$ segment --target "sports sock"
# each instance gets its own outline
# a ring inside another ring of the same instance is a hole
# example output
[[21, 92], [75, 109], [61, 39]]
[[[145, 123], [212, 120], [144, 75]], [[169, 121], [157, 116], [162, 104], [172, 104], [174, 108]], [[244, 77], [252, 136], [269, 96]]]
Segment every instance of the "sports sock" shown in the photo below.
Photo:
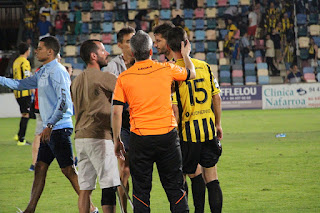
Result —
[[206, 187], [204, 181], [202, 177], [202, 174], [199, 175], [193, 178], [191, 178], [192, 192], [194, 205], [195, 209], [195, 213], [203, 213], [204, 211], [205, 197], [205, 193]]
[[29, 118], [21, 117], [20, 124], [19, 133], [18, 131], [19, 141], [22, 142], [23, 142], [25, 138], [25, 136], [27, 125]]
[[223, 198], [221, 189], [218, 180], [214, 180], [206, 184], [206, 185], [208, 189], [208, 195], [210, 208], [212, 213], [221, 213], [222, 209]]
[[188, 185], [186, 180], [185, 179], [184, 185], [184, 189], [186, 192], [186, 197], [188, 200]]

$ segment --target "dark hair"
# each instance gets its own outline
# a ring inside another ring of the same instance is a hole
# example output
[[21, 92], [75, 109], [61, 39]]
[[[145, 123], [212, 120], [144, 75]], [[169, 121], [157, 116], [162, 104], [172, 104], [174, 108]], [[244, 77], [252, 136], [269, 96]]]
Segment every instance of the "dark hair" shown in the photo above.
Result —
[[168, 44], [171, 50], [175, 52], [180, 52], [181, 50], [181, 41], [186, 41], [188, 39], [187, 36], [186, 31], [180, 27], [175, 27], [170, 30], [168, 34]]
[[21, 55], [28, 51], [28, 50], [30, 46], [30, 45], [24, 42], [20, 43], [18, 46], [19, 54]]
[[92, 40], [88, 40], [84, 42], [83, 42], [80, 48], [80, 56], [85, 63], [88, 64], [90, 61], [90, 55], [93, 51], [93, 53], [97, 53], [98, 47], [95, 43], [96, 42], [100, 42], [99, 40], [91, 39]]
[[153, 33], [156, 34], [161, 34], [162, 37], [168, 41], [168, 34], [171, 29], [174, 28], [174, 25], [169, 23], [165, 23], [160, 25], [159, 25], [155, 27]]
[[136, 32], [135, 29], [129, 26], [127, 27], [125, 27], [120, 30], [117, 34], [117, 42], [122, 43], [123, 39], [124, 36], [131, 33], [135, 33]]
[[44, 46], [48, 49], [52, 49], [54, 52], [54, 54], [55, 58], [60, 51], [60, 44], [57, 38], [53, 36], [48, 36], [43, 38], [39, 41], [44, 42]]

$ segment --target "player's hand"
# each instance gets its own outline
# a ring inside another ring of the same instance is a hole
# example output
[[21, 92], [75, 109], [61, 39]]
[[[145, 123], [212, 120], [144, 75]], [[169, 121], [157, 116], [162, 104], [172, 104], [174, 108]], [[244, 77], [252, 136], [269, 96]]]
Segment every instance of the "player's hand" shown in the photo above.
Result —
[[40, 142], [44, 143], [48, 143], [50, 140], [51, 135], [52, 131], [52, 129], [47, 127], [42, 131], [42, 133], [40, 135]]
[[182, 41], [181, 44], [181, 53], [183, 57], [188, 57], [190, 55], [191, 49], [191, 45], [189, 41], [190, 40], [185, 40], [187, 41]]
[[223, 139], [223, 131], [221, 126], [216, 126], [216, 129], [217, 137], [219, 140]]
[[122, 159], [120, 160], [125, 160], [124, 153], [125, 155], [125, 151], [123, 142], [120, 140], [116, 140], [118, 139], [114, 140], [114, 149], [116, 157]]

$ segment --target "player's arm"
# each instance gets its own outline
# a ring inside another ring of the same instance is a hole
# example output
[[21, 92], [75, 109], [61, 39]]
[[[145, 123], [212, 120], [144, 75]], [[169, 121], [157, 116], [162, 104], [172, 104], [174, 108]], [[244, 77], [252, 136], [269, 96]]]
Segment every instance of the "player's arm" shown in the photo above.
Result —
[[32, 76], [31, 77], [20, 80], [10, 79], [11, 78], [0, 77], [0, 84], [1, 86], [5, 86], [11, 89], [16, 90], [25, 90], [37, 88], [37, 78], [36, 74]]
[[190, 73], [189, 78], [186, 80], [190, 79], [194, 79], [196, 76], [195, 68], [193, 64], [189, 55], [190, 55], [191, 49], [191, 45], [189, 41], [187, 40], [186, 39], [186, 43], [182, 41], [181, 44], [181, 53], [185, 63], [185, 67]]
[[223, 132], [221, 124], [221, 116], [222, 112], [221, 107], [221, 98], [219, 93], [212, 96], [213, 100], [213, 102], [215, 118], [215, 125], [218, 139], [220, 139], [220, 141], [223, 137]]

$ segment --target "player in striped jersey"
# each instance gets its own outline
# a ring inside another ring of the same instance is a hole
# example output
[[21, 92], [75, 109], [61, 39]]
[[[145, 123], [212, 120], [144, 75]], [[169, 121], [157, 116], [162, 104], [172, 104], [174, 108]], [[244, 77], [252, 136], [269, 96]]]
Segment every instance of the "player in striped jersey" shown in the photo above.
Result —
[[[175, 86], [176, 92], [173, 96], [173, 106], [178, 124], [183, 160], [183, 172], [188, 175], [195, 184], [201, 186], [201, 170], [202, 170], [204, 181], [208, 189], [209, 201], [211, 212], [221, 212], [222, 206], [222, 193], [218, 179], [216, 162], [217, 163], [222, 151], [219, 139], [223, 138], [223, 133], [221, 125], [221, 102], [219, 85], [212, 73], [210, 69], [210, 65], [203, 61], [191, 58], [196, 70], [196, 78], [191, 80], [175, 82]], [[181, 41], [187, 41], [187, 33], [181, 28], [176, 27], [171, 30], [168, 35], [168, 44], [170, 48], [174, 53], [174, 58], [177, 65], [184, 67], [185, 65], [181, 55]], [[201, 192], [201, 188], [192, 186], [193, 196], [199, 206], [195, 206], [197, 212], [204, 212], [205, 189]], [[215, 136], [215, 129], [218, 134]]]
[[[29, 114], [31, 102], [31, 90], [25, 90], [17, 91], [19, 90], [14, 90], [15, 97], [18, 103], [20, 108], [21, 116], [18, 134], [14, 137], [17, 141], [17, 145], [30, 145], [30, 143], [25, 140], [25, 136], [28, 122], [29, 118]], [[31, 68], [30, 63], [27, 59], [30, 54], [30, 47], [27, 43], [21, 42], [18, 47], [20, 56], [14, 61], [13, 66], [13, 78], [19, 80], [21, 80], [31, 76]]]

